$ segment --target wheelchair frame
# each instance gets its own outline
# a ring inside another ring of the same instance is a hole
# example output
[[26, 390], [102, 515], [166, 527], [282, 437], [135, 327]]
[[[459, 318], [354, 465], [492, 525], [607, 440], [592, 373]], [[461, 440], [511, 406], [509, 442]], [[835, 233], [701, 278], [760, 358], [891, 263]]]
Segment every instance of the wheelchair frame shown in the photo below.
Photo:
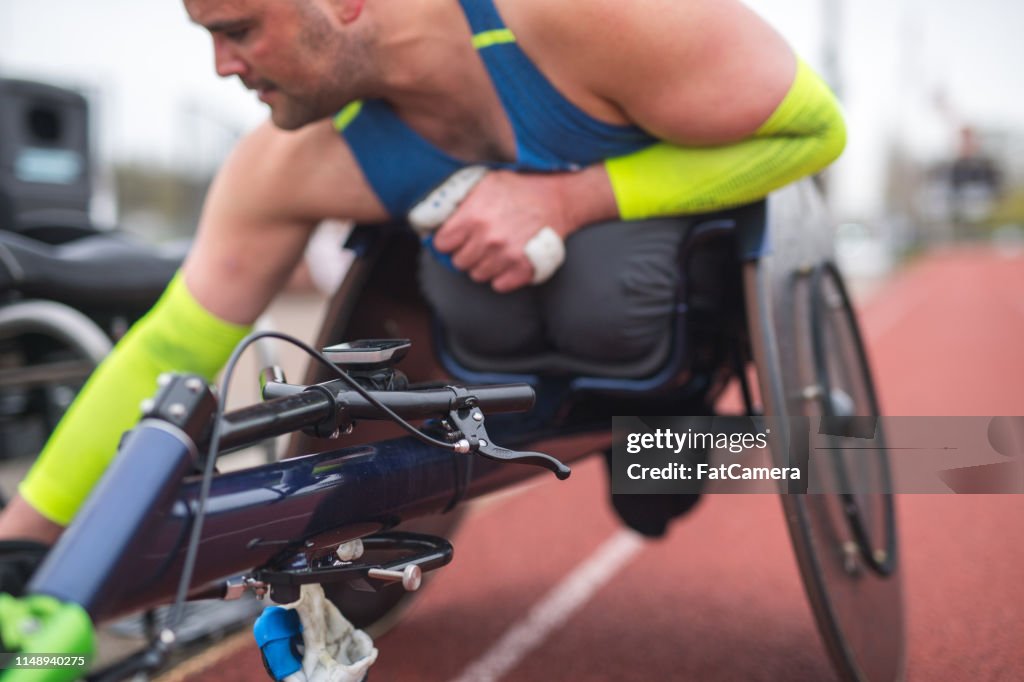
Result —
[[[509, 466], [474, 458], [471, 463], [407, 437], [393, 439], [393, 425], [361, 422], [357, 435], [367, 443], [343, 448], [302, 435], [293, 440], [291, 452], [320, 452], [213, 478], [198, 560], [191, 585], [195, 595], [213, 596], [207, 589], [219, 579], [271, 565], [296, 552], [319, 552], [348, 540], [389, 530], [408, 520], [449, 512], [461, 502], [515, 483], [534, 473], [527, 467]], [[168, 601], [175, 593], [200, 484], [191, 477], [196, 445], [165, 428], [143, 428], [146, 447], [121, 454], [29, 585], [30, 590], [82, 605], [95, 622]], [[741, 212], [718, 217], [724, 230], [736, 228], [743, 215], [754, 215], [767, 229], [737, 233], [748, 324], [759, 333], [748, 335], [768, 414], [805, 415], [808, 401], [801, 395], [806, 349], [785, 339], [787, 332], [807, 327], [791, 305], [795, 273], [810, 272], [831, 253], [826, 233], [808, 233], [807, 225], [826, 225], [810, 184], [801, 183]], [[807, 590], [829, 652], [841, 675], [850, 679], [898, 679], [903, 657], [899, 575], [857, 570], [856, 575], [833, 568], [836, 550], [825, 537], [846, 522], [835, 520], [833, 510], [801, 495], [782, 495], [784, 509]], [[574, 389], [570, 379], [533, 381], [539, 393], [537, 410], [522, 419], [488, 418], [491, 435], [508, 447], [543, 451], [567, 462], [611, 446], [610, 414], [648, 414], [653, 407], [683, 415], [718, 394], [730, 370], [745, 375], [746, 358], [724, 353], [699, 376], [681, 366], [686, 380], [647, 399], [637, 397], [651, 386], [620, 384]], [[329, 308], [319, 345], [340, 339], [382, 336], [437, 339], [409, 282], [381, 263], [388, 242], [382, 231], [360, 231], [349, 241], [358, 258]], [[451, 365], [442, 366], [429, 343], [418, 343], [401, 367], [415, 380], [447, 380]], [[870, 614], [865, 608], [890, 610], [879, 636], [858, 634], [857, 625]], [[300, 428], [297, 422], [251, 430], [231, 446]], [[586, 396], [565, 410], [566, 396]], [[323, 379], [311, 370], [307, 385]], [[881, 664], [873, 660], [881, 649]]]

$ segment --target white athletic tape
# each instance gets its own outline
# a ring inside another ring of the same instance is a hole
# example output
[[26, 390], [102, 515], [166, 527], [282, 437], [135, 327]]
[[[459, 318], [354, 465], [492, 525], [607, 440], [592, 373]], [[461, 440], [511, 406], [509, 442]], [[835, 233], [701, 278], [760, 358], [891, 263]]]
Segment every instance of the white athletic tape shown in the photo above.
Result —
[[[415, 232], [424, 239], [438, 228], [450, 217], [478, 183], [484, 178], [488, 171], [486, 166], [469, 166], [456, 171], [410, 210], [407, 217], [410, 224]], [[525, 245], [524, 252], [534, 269], [533, 284], [539, 284], [548, 280], [565, 261], [565, 247], [561, 238], [551, 227], [542, 227]]]
[[409, 223], [420, 237], [424, 238], [443, 224], [455, 211], [462, 202], [486, 174], [488, 169], [484, 166], [469, 166], [455, 172], [411, 209], [408, 215]]
[[342, 561], [352, 561], [361, 558], [364, 552], [364, 547], [361, 539], [357, 539], [343, 543], [336, 548], [335, 553], [338, 558]]
[[302, 635], [305, 650], [301, 670], [285, 678], [285, 682], [361, 682], [379, 654], [368, 634], [354, 628], [325, 596], [322, 587], [317, 584], [301, 585], [300, 600], [285, 607], [296, 609], [303, 627]]
[[545, 282], [555, 273], [565, 260], [565, 248], [563, 240], [551, 227], [545, 226], [538, 231], [527, 243], [524, 248], [524, 252], [534, 269], [534, 273], [532, 283], [536, 285]]

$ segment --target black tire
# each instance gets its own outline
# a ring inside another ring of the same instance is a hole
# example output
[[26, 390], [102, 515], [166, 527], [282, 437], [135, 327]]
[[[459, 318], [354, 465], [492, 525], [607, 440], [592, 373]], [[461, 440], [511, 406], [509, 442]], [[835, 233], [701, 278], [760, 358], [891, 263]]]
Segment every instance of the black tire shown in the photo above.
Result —
[[[25, 300], [0, 305], [0, 362], [4, 367], [0, 374], [0, 450], [5, 458], [35, 457], [74, 396], [94, 369], [112, 348], [112, 342], [95, 322], [77, 310], [53, 301]], [[0, 506], [6, 503], [6, 497], [0, 493]]]
[[[897, 523], [887, 455], [880, 420], [868, 421], [875, 426], [870, 450], [847, 448], [850, 436], [830, 426], [827, 449], [809, 467], [811, 489], [827, 492], [781, 495], [786, 521], [808, 597], [825, 646], [841, 679], [883, 681], [902, 679], [905, 659], [904, 613], [897, 547]], [[817, 429], [821, 418], [878, 417], [879, 407], [856, 319], [839, 273], [831, 263], [780, 275], [780, 262], [761, 261], [749, 264], [745, 275], [752, 343], [767, 414], [782, 418], [780, 431], [772, 445], [790, 453], [807, 448], [811, 428]]]

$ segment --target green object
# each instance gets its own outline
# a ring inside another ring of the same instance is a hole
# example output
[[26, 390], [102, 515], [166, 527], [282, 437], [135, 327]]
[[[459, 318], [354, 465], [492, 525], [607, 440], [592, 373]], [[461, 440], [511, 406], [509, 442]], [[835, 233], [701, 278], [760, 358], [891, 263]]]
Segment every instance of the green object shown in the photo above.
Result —
[[47, 518], [64, 526], [70, 522], [114, 456], [122, 434], [139, 420], [141, 401], [157, 392], [156, 379], [163, 372], [173, 371], [193, 373], [212, 379], [250, 328], [225, 322], [208, 312], [191, 296], [179, 272], [156, 304], [117, 345], [111, 355], [98, 367], [62, 420], [18, 490], [29, 504]]
[[3, 668], [0, 672], [0, 682], [62, 682], [80, 679], [86, 671], [95, 651], [94, 629], [89, 617], [82, 607], [76, 604], [63, 602], [48, 596], [38, 595], [16, 598], [0, 593], [0, 633], [6, 653], [0, 655]]
[[621, 217], [628, 220], [698, 213], [725, 209], [753, 202], [786, 185], [823, 169], [839, 156], [845, 147], [846, 130], [838, 104], [829, 87], [800, 59], [793, 85], [775, 112], [750, 138], [731, 144], [713, 147], [684, 147], [663, 143], [605, 162]]
[[346, 129], [349, 124], [358, 116], [362, 109], [363, 105], [363, 100], [356, 100], [345, 106], [333, 119], [333, 125], [336, 131], [340, 132]]
[[506, 28], [485, 31], [475, 34], [472, 38], [472, 45], [478, 50], [486, 48], [494, 45], [512, 43], [516, 42], [516, 37], [510, 29]]

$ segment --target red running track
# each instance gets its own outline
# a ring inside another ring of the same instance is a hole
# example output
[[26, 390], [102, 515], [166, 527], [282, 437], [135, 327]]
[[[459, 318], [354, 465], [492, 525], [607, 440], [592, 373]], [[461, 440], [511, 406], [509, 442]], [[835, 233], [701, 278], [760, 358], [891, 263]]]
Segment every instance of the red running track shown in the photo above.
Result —
[[[456, 558], [423, 593], [400, 625], [377, 642], [381, 657], [372, 670], [371, 681], [431, 682], [492, 680], [480, 671], [481, 659], [508, 681], [753, 680], [825, 680], [834, 678], [805, 598], [775, 496], [710, 495], [663, 540], [634, 547], [608, 509], [602, 463], [592, 459], [577, 468], [569, 482], [540, 479], [526, 494], [508, 495], [478, 505], [455, 540]], [[1019, 356], [1024, 333], [1024, 261], [980, 248], [935, 252], [919, 259], [879, 290], [862, 308], [862, 321], [886, 415], [1024, 415], [1024, 363]], [[1024, 496], [903, 495], [898, 498], [907, 617], [908, 680], [1024, 680]], [[265, 675], [254, 645], [245, 645], [190, 679], [255, 681]], [[542, 602], [549, 634], [535, 645], [516, 627]], [[623, 544], [600, 561], [589, 561], [610, 538]], [[584, 585], [563, 582], [588, 578]]]

